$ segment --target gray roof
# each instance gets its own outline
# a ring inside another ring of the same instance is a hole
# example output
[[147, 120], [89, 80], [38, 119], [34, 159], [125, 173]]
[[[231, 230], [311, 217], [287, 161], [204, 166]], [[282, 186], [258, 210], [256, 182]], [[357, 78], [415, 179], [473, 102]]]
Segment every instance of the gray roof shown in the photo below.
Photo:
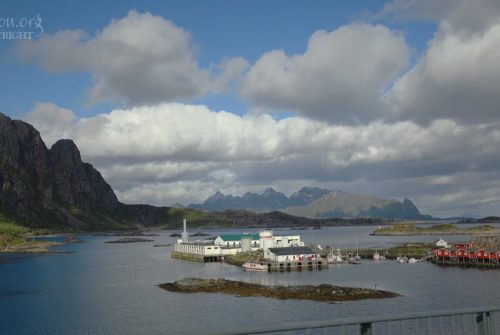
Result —
[[315, 254], [315, 253], [312, 249], [308, 247], [303, 246], [301, 247], [289, 247], [273, 248], [269, 248], [269, 251], [276, 255], [287, 255], [308, 254]]

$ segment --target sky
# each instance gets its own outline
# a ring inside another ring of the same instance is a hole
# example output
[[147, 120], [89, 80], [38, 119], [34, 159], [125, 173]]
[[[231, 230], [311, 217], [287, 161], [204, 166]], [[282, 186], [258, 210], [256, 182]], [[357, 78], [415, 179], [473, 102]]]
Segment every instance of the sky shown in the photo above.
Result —
[[199, 203], [218, 190], [225, 194], [242, 195], [248, 191], [260, 193], [270, 186], [288, 195], [305, 185], [394, 199], [410, 198], [423, 213], [439, 217], [500, 215], [500, 17], [500, 2], [495, 0], [291, 1], [268, 0], [210, 1], [0, 1], [0, 71], [1, 75], [0, 112], [35, 125], [48, 148], [60, 138], [71, 138], [80, 149], [83, 160], [98, 168], [122, 202], [162, 205]]

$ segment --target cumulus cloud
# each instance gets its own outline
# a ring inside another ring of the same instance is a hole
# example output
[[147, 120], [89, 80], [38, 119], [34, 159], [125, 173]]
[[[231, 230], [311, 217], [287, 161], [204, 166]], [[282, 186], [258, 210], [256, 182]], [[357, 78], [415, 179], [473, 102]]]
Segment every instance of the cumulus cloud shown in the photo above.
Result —
[[[266, 115], [239, 116], [223, 111], [212, 111], [204, 105], [171, 104], [116, 110], [109, 113], [73, 121], [61, 129], [61, 134], [73, 139], [79, 147], [85, 160], [94, 164], [111, 184], [123, 202], [141, 202], [163, 205], [177, 202], [190, 203], [201, 201], [217, 190], [232, 194], [242, 194], [248, 191], [260, 192], [270, 185], [288, 193], [308, 184], [334, 188], [338, 185], [348, 191], [367, 193], [353, 186], [361, 180], [361, 185], [375, 185], [384, 181], [385, 185], [377, 195], [392, 197], [399, 195], [423, 197], [421, 185], [425, 185], [431, 192], [439, 192], [449, 185], [449, 176], [462, 173], [490, 173], [497, 170], [500, 155], [500, 126], [462, 125], [450, 120], [438, 120], [425, 127], [409, 121], [390, 124], [375, 122], [361, 126], [341, 126], [299, 117], [276, 120]], [[29, 114], [33, 120], [44, 114], [44, 109], [35, 108]], [[52, 130], [42, 130], [42, 136], [56, 136]], [[405, 179], [409, 182], [396, 193], [397, 185], [402, 185]], [[393, 193], [387, 184], [394, 179]]]
[[472, 34], [481, 33], [492, 25], [499, 22], [500, 14], [500, 3], [496, 0], [442, 0], [438, 1], [430, 0], [394, 0], [384, 5], [380, 11], [373, 16], [374, 19], [380, 19], [386, 17], [390, 17], [395, 20], [424, 20], [435, 21], [439, 23], [442, 29], [448, 31], [452, 31], [463, 36], [469, 36]]
[[242, 58], [226, 59], [212, 71], [200, 68], [195, 57], [196, 53], [189, 33], [166, 19], [147, 12], [142, 14], [132, 9], [125, 18], [113, 20], [101, 31], [94, 36], [90, 36], [82, 30], [70, 30], [60, 31], [52, 35], [46, 34], [39, 39], [19, 41], [14, 50], [16, 56], [22, 61], [35, 63], [52, 72], [63, 72], [79, 70], [88, 71], [94, 76], [94, 83], [90, 91], [90, 102], [108, 101], [132, 104], [153, 103], [198, 97], [209, 92], [225, 90], [247, 65]]
[[382, 117], [385, 108], [381, 99], [387, 85], [391, 84], [401, 70], [408, 64], [409, 50], [403, 36], [390, 30], [386, 26], [356, 23], [339, 28], [333, 32], [317, 31], [311, 36], [304, 54], [289, 56], [282, 50], [276, 50], [266, 53], [252, 66], [242, 82], [241, 89], [242, 96], [256, 106], [275, 110], [298, 111], [301, 115], [315, 119], [347, 124], [362, 123]]
[[[496, 20], [485, 21], [481, 28], [472, 29], [467, 28], [467, 34], [450, 22], [448, 16], [441, 22], [440, 27], [436, 35], [429, 43], [426, 51], [416, 65], [396, 82], [386, 98], [392, 110], [392, 120], [413, 120], [420, 123], [429, 123], [439, 118], [455, 120], [460, 123], [473, 124], [496, 122], [500, 121], [498, 110], [500, 103], [500, 79], [500, 51], [498, 47], [500, 40], [500, 14], [497, 10]], [[462, 9], [469, 7], [461, 2], [461, 6], [452, 7]], [[485, 8], [493, 6], [490, 2], [485, 2]], [[477, 6], [480, 2], [466, 1]], [[496, 6], [500, 11], [500, 4]], [[492, 8], [491, 13], [496, 13]], [[459, 25], [463, 28], [468, 26]]]
[[58, 106], [51, 102], [38, 102], [31, 110], [21, 118], [35, 127], [42, 135], [45, 144], [49, 147], [59, 139], [67, 137], [67, 131], [76, 123], [77, 118], [73, 111]]

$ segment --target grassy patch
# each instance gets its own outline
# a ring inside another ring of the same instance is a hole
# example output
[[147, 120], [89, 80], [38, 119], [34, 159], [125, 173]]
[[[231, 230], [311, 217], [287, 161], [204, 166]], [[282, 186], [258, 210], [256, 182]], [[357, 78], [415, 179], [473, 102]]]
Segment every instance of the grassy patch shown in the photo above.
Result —
[[3, 221], [2, 222], [0, 218], [0, 234], [13, 235], [20, 235], [30, 233], [30, 230], [27, 228], [19, 225], [12, 222], [7, 222]]
[[18, 246], [23, 245], [26, 241], [24, 238], [18, 235], [4, 233], [0, 233], [0, 249], [1, 249], [12, 246]]

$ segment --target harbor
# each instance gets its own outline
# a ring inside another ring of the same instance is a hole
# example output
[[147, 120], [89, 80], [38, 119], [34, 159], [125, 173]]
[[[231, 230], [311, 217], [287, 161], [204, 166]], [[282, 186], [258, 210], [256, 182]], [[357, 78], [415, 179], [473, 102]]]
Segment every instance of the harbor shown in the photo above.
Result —
[[394, 260], [398, 263], [408, 263], [412, 264], [424, 261], [428, 261], [440, 265], [458, 265], [472, 267], [500, 268], [500, 238], [498, 234], [475, 235], [470, 242], [449, 243], [440, 238], [432, 243], [406, 243], [385, 250], [371, 249], [358, 249], [356, 240], [356, 249], [347, 248], [342, 252], [340, 248], [315, 246], [306, 246], [300, 235], [275, 235], [271, 229], [261, 230], [257, 233], [222, 234], [202, 240], [190, 241], [185, 219], [181, 239], [177, 240], [171, 252], [171, 258], [204, 263], [217, 262], [224, 262], [242, 267], [245, 271], [262, 272], [309, 271], [326, 269], [332, 264], [343, 264], [360, 265], [362, 258], [376, 261], [387, 260]]
[[[205, 263], [214, 262], [223, 262], [227, 259], [237, 255], [247, 256], [241, 266], [248, 271], [270, 272], [279, 271], [310, 271], [328, 268], [328, 261], [309, 247], [305, 246], [299, 235], [274, 235], [272, 229], [262, 230], [257, 234], [253, 233], [233, 234], [223, 234], [204, 240], [190, 241], [186, 222], [184, 218], [181, 239], [177, 240], [171, 253], [171, 258]], [[252, 259], [256, 253], [256, 259]]]

